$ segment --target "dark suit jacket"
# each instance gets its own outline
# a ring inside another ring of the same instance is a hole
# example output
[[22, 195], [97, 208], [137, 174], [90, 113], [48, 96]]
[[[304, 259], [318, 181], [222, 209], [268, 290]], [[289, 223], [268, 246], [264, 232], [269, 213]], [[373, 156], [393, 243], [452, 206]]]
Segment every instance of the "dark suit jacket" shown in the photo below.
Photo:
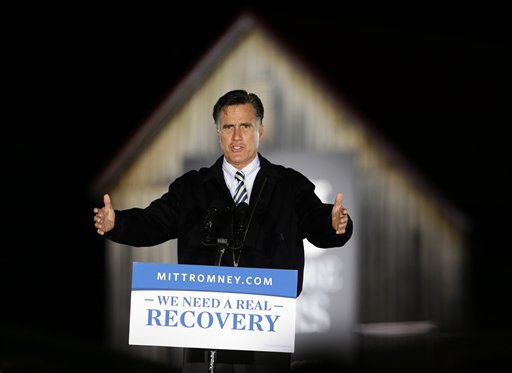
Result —
[[[352, 235], [353, 228], [352, 219], [348, 223], [346, 233], [337, 236], [331, 224], [331, 216], [332, 204], [323, 204], [314, 191], [314, 184], [298, 171], [271, 163], [259, 154], [261, 167], [255, 180], [249, 203], [251, 216], [242, 251], [235, 251], [235, 255], [240, 254], [239, 266], [298, 270], [297, 297], [302, 289], [304, 262], [303, 238], [320, 248], [340, 247], [344, 245]], [[107, 233], [106, 237], [116, 242], [133, 246], [150, 246], [162, 243], [171, 239], [178, 238], [178, 262], [182, 264], [214, 265], [218, 246], [205, 246], [202, 242], [206, 233], [201, 229], [208, 209], [213, 204], [226, 207], [224, 216], [219, 217], [214, 235], [227, 236], [222, 238], [233, 239], [232, 218], [235, 207], [224, 179], [222, 168], [223, 155], [211, 167], [187, 172], [171, 183], [167, 192], [144, 209], [134, 208], [120, 211], [116, 209], [116, 221], [114, 230]], [[223, 257], [221, 265], [233, 265], [233, 255], [228, 249]]]

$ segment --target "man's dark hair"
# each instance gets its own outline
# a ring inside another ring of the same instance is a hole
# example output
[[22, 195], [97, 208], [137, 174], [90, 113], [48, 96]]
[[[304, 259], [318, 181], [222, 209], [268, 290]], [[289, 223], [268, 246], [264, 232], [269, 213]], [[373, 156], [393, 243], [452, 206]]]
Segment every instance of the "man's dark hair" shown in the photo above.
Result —
[[240, 105], [248, 103], [252, 105], [255, 111], [256, 117], [259, 121], [262, 121], [264, 116], [264, 109], [263, 105], [261, 101], [257, 95], [253, 93], [249, 93], [244, 90], [239, 89], [230, 91], [221, 96], [216, 103], [213, 108], [213, 118], [216, 124], [217, 123], [221, 112], [224, 107], [234, 105]]

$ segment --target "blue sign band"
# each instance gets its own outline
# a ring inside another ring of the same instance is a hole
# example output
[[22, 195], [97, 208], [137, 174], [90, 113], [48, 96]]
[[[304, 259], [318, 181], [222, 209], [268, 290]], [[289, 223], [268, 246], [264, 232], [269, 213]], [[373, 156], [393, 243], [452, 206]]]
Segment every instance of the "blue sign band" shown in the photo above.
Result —
[[297, 270], [258, 268], [233, 267], [175, 264], [152, 263], [148, 262], [133, 262], [132, 290], [177, 290], [240, 293], [287, 297], [295, 298], [297, 289]]

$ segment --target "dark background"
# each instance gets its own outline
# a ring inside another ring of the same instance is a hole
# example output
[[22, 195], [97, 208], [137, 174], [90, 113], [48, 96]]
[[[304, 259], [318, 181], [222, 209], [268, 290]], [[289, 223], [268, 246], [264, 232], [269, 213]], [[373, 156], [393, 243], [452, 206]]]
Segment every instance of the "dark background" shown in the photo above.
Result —
[[[102, 203], [90, 194], [93, 180], [150, 113], [232, 24], [242, 10], [252, 10], [280, 39], [393, 144], [422, 173], [471, 220], [471, 275], [467, 285], [471, 294], [469, 333], [509, 333], [511, 327], [509, 214], [512, 206], [509, 157], [510, 95], [512, 58], [508, 14], [502, 7], [488, 2], [478, 5], [397, 5], [349, 7], [345, 5], [297, 9], [278, 9], [268, 6], [180, 9], [170, 5], [158, 8], [136, 6], [53, 8], [47, 6], [6, 9], [3, 50], [4, 112], [2, 151], [4, 197], [1, 239], [1, 287], [2, 295], [0, 360], [4, 363], [36, 354], [33, 341], [71, 340], [92, 345], [103, 345], [103, 282], [105, 277], [103, 239], [94, 232], [92, 208]], [[12, 337], [17, 343], [5, 342]]]

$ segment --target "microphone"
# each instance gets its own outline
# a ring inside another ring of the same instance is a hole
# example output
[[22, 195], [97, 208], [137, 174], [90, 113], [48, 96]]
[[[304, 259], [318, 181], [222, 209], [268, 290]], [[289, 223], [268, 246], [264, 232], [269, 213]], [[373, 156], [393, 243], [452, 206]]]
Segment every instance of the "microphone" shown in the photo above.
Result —
[[241, 202], [236, 206], [234, 214], [235, 240], [239, 243], [239, 247], [242, 247], [245, 240], [245, 236], [248, 229], [250, 218], [250, 212], [249, 205], [245, 202]]
[[227, 209], [228, 209], [222, 201], [218, 200], [213, 200], [207, 210], [206, 214], [203, 219], [201, 230], [207, 234], [211, 232], [214, 227], [221, 216], [225, 214]]
[[210, 206], [208, 209], [206, 214], [203, 220], [203, 223], [201, 229], [202, 231], [207, 233], [210, 232], [217, 218], [219, 212], [219, 208], [216, 206]]
[[203, 226], [202, 224], [201, 229], [202, 231], [207, 233], [211, 231], [219, 213], [219, 210], [217, 206], [210, 206], [206, 212], [206, 216], [205, 214], [203, 221]]
[[205, 215], [202, 222], [201, 229], [203, 233], [203, 237], [202, 242], [205, 245], [211, 245], [220, 244], [227, 239], [216, 238], [226, 226], [226, 220], [228, 216], [231, 216], [231, 208], [225, 205], [222, 201], [218, 200], [214, 200], [209, 206]]

